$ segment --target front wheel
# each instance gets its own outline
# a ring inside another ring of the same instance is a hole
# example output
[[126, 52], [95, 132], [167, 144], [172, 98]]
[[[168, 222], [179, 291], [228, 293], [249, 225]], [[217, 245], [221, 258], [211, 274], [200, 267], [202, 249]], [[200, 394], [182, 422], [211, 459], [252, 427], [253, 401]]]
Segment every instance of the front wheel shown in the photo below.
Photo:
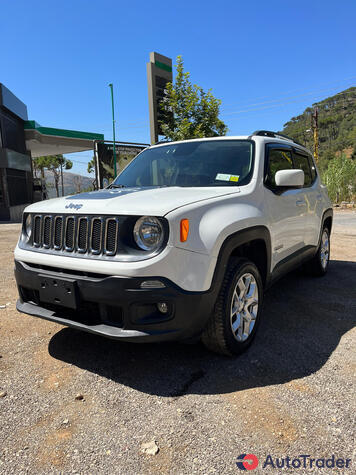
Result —
[[215, 306], [214, 312], [206, 327], [202, 336], [202, 341], [208, 349], [221, 354], [230, 355], [242, 353], [251, 343], [255, 335], [260, 319], [263, 294], [263, 288], [260, 274], [256, 266], [249, 260], [243, 258], [239, 258], [230, 262], [227, 269]]

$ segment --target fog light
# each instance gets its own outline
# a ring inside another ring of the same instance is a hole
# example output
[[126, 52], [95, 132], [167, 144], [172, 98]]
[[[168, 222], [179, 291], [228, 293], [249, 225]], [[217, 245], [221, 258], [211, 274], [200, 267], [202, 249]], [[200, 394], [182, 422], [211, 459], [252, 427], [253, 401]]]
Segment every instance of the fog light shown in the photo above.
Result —
[[143, 281], [140, 286], [143, 289], [148, 289], [161, 288], [165, 288], [165, 284], [162, 282], [158, 280], [150, 280], [146, 281]]
[[158, 304], [157, 302], [157, 307], [160, 312], [164, 314], [166, 314], [168, 311], [168, 307], [167, 303], [163, 302], [159, 302]]

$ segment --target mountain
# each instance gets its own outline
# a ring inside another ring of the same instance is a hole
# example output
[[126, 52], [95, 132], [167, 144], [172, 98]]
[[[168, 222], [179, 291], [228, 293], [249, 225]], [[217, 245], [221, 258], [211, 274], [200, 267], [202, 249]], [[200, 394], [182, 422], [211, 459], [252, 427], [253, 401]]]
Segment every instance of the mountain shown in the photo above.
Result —
[[[93, 185], [94, 177], [89, 177], [76, 174], [69, 172], [63, 172], [64, 195], [68, 195], [77, 193], [92, 187]], [[56, 191], [54, 183], [53, 173], [45, 169], [45, 177], [49, 199], [56, 197]], [[60, 196], [62, 192], [61, 183], [61, 179], [59, 185], [59, 190]]]
[[[319, 138], [319, 166], [322, 170], [326, 168], [329, 160], [344, 152], [348, 156], [356, 157], [356, 87], [352, 87], [333, 96], [316, 103], [312, 106], [318, 108]], [[292, 118], [285, 124], [281, 132], [291, 137], [313, 151], [313, 135], [311, 125], [311, 115], [314, 108], [308, 107], [302, 114]]]

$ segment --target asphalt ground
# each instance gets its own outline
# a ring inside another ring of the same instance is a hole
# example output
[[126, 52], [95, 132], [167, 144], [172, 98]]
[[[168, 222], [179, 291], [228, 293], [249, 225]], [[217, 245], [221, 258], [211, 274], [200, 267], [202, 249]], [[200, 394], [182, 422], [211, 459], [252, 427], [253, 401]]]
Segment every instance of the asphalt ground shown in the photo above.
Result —
[[[310, 278], [297, 271], [280, 280], [265, 296], [264, 318], [253, 346], [240, 357], [228, 358], [209, 353], [202, 345], [162, 344], [137, 345], [112, 341], [18, 313], [14, 307], [17, 295], [13, 273], [13, 253], [19, 230], [18, 224], [0, 224], [0, 473], [103, 473], [141, 474], [244, 473], [235, 465], [240, 454], [256, 454], [260, 464], [252, 473], [280, 473], [283, 469], [262, 468], [266, 457], [293, 459], [304, 453], [314, 459], [336, 457], [350, 460], [348, 468], [323, 469], [308, 465], [284, 470], [292, 473], [355, 473], [355, 442], [356, 244], [356, 211], [337, 211], [335, 216], [329, 272], [325, 278]], [[152, 443], [154, 455], [143, 453], [141, 444]]]

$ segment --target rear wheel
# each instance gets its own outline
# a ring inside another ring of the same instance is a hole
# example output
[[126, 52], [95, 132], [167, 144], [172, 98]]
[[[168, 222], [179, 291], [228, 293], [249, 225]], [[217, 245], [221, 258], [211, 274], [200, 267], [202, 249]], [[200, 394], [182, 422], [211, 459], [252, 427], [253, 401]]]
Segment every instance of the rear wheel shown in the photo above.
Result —
[[260, 319], [261, 309], [263, 294], [262, 281], [257, 267], [249, 260], [242, 258], [238, 258], [230, 263], [227, 269], [215, 306], [214, 313], [209, 321], [205, 330], [202, 336], [202, 340], [206, 347], [215, 352], [228, 355], [238, 354], [244, 351], [251, 343], [255, 335]]
[[322, 233], [320, 244], [317, 252], [315, 256], [310, 261], [305, 264], [305, 268], [308, 274], [319, 277], [325, 275], [327, 271], [330, 257], [330, 233], [328, 228], [324, 226]]

